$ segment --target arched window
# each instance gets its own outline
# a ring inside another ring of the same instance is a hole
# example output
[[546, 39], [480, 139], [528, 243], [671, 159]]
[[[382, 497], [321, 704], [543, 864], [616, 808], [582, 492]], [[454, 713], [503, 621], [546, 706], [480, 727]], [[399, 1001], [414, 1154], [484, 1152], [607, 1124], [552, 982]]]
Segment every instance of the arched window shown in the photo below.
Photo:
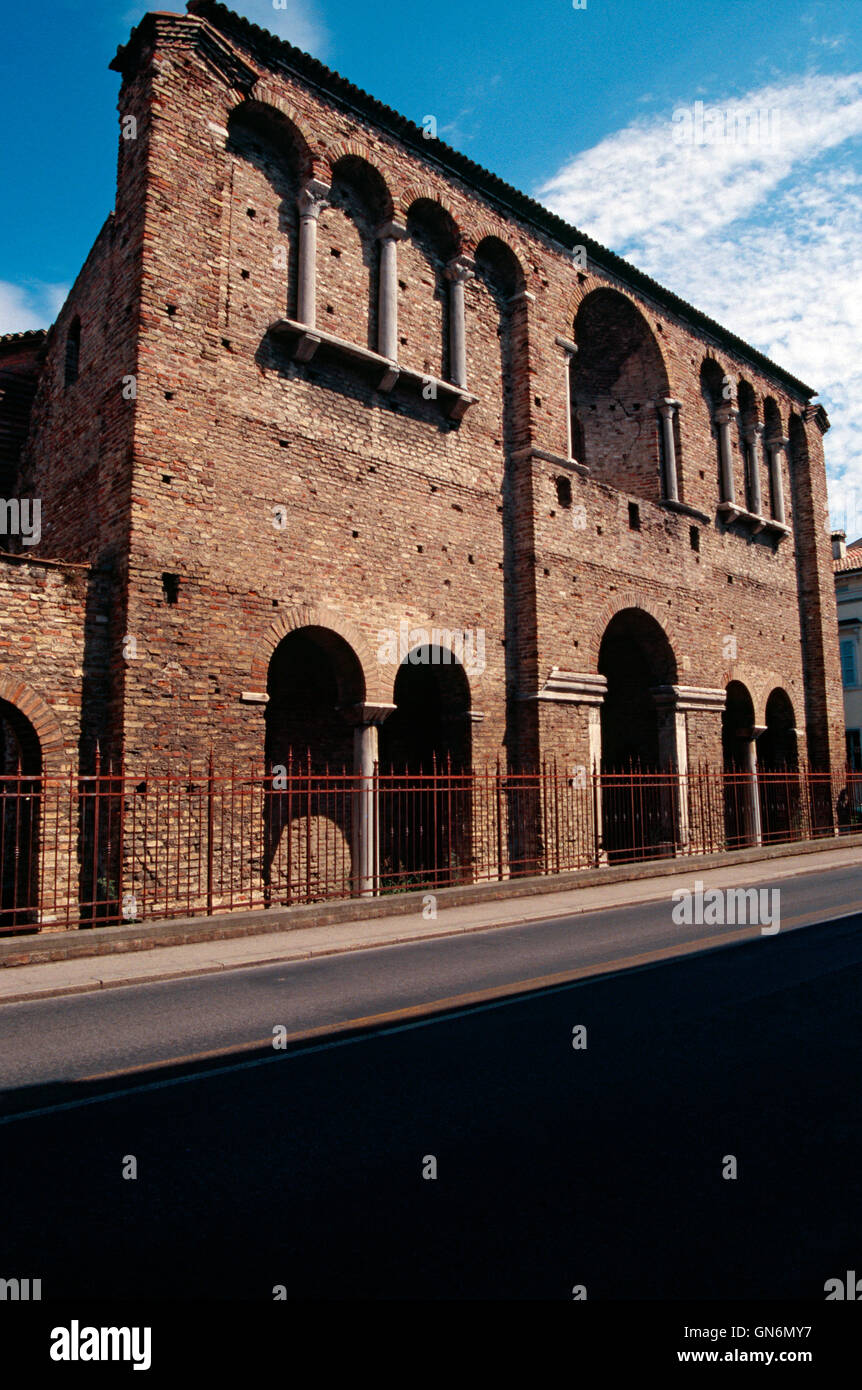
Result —
[[635, 304], [617, 291], [603, 288], [590, 292], [578, 307], [573, 336], [578, 348], [571, 371], [572, 451], [578, 461], [587, 465], [595, 479], [644, 499], [658, 502], [668, 495], [663, 479], [658, 405], [669, 397], [668, 380], [663, 358], [651, 328]]
[[66, 338], [64, 384], [66, 389], [78, 379], [79, 369], [81, 330], [80, 320], [76, 317], [71, 324]]

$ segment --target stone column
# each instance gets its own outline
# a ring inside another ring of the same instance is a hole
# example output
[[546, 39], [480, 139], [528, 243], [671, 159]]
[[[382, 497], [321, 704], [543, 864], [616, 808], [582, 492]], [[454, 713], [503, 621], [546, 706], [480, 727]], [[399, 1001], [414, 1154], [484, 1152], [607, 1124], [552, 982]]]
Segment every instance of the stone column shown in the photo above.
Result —
[[758, 423], [750, 426], [745, 430], [750, 498], [750, 511], [757, 516], [761, 515], [763, 506], [761, 489], [760, 470], [761, 443], [764, 429], [763, 425]]
[[772, 437], [766, 441], [766, 448], [768, 457], [774, 519], [781, 524], [786, 524], [782, 470], [782, 453], [789, 448], [789, 439], [785, 437]]
[[744, 762], [748, 780], [747, 793], [747, 828], [751, 844], [760, 847], [762, 843], [762, 828], [759, 795], [759, 787], [756, 745], [757, 739], [765, 730], [765, 726], [753, 726], [750, 732], [746, 730], [744, 736]]
[[718, 430], [720, 464], [721, 470], [721, 501], [736, 505], [735, 493], [733, 459], [731, 437], [731, 425], [735, 412], [733, 407], [729, 402], [719, 406], [715, 411], [714, 417]]
[[299, 213], [300, 217], [298, 265], [298, 292], [297, 315], [298, 321], [312, 328], [316, 327], [316, 258], [317, 226], [319, 215], [327, 200], [331, 188], [317, 180], [312, 180], [303, 188], [299, 198]]
[[593, 812], [595, 819], [594, 836], [596, 848], [596, 857], [597, 865], [606, 865], [608, 861], [607, 853], [603, 844], [602, 793], [601, 775], [602, 753], [601, 703], [593, 703], [588, 706], [588, 745], [590, 765], [589, 770], [590, 785], [594, 790], [594, 801]]
[[392, 704], [380, 705], [363, 704], [354, 707], [347, 715], [354, 724], [354, 773], [355, 783], [352, 833], [353, 879], [353, 892], [355, 896], [371, 896], [376, 893], [379, 880], [379, 849], [377, 792], [374, 773], [379, 753], [379, 726], [396, 707]]
[[407, 236], [407, 227], [392, 220], [383, 226], [378, 233], [380, 245], [378, 309], [378, 353], [396, 362], [398, 357], [398, 339], [397, 316], [398, 294], [397, 255], [397, 242]]
[[471, 263], [462, 257], [452, 261], [447, 268], [446, 275], [450, 283], [450, 381], [465, 390], [467, 386], [465, 309], [464, 286], [467, 280], [473, 277], [474, 273]]
[[677, 502], [679, 498], [678, 473], [675, 446], [674, 418], [680, 404], [677, 400], [662, 397], [657, 403], [662, 422], [662, 430], [664, 450], [664, 461], [665, 475], [664, 480], [665, 500]]

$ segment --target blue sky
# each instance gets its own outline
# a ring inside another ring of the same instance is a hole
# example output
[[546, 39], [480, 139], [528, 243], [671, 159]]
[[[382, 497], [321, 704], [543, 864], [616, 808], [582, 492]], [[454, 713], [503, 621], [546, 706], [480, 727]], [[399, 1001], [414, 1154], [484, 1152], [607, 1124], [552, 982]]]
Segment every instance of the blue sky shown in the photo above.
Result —
[[[858, 535], [862, 524], [862, 0], [588, 0], [584, 10], [565, 0], [399, 3], [395, 0], [289, 0], [278, 10], [270, 0], [240, 0], [233, 8], [302, 47], [416, 122], [433, 113], [442, 138], [574, 222], [817, 387], [834, 423], [826, 441], [833, 520]], [[7, 0], [0, 64], [4, 140], [0, 146], [0, 181], [7, 213], [0, 223], [0, 333], [50, 324], [114, 199], [119, 78], [106, 65], [147, 7], [108, 0], [62, 0], [12, 9]], [[718, 111], [738, 118], [723, 138]]]

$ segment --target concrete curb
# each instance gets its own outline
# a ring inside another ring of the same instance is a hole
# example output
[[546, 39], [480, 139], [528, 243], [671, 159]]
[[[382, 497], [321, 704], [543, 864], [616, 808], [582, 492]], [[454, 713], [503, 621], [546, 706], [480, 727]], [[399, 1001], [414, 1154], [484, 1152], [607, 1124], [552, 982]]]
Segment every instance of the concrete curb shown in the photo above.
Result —
[[[366, 922], [421, 912], [424, 897], [433, 890], [438, 910], [496, 901], [543, 896], [607, 884], [672, 876], [726, 866], [862, 847], [862, 834], [688, 857], [575, 871], [567, 873], [390, 895], [372, 899], [348, 899], [334, 902], [234, 912], [133, 925], [18, 936], [0, 939], [0, 967], [11, 967], [139, 951], [361, 921]], [[377, 944], [363, 940], [354, 949]], [[65, 992], [79, 992], [76, 985]], [[200, 966], [193, 973], [206, 973]]]

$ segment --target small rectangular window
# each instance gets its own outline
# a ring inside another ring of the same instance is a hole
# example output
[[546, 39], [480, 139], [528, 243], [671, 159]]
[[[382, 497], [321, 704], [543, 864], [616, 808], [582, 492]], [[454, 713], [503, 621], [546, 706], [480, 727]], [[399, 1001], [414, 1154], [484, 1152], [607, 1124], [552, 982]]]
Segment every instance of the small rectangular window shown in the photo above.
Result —
[[842, 640], [840, 644], [842, 679], [844, 687], [855, 687], [858, 683], [858, 677], [856, 645], [854, 640]]
[[639, 507], [637, 503], [628, 502], [628, 520], [629, 528], [633, 530], [640, 530], [641, 526]]
[[847, 729], [846, 736], [847, 762], [850, 769], [857, 771], [862, 770], [862, 732], [858, 729]]

